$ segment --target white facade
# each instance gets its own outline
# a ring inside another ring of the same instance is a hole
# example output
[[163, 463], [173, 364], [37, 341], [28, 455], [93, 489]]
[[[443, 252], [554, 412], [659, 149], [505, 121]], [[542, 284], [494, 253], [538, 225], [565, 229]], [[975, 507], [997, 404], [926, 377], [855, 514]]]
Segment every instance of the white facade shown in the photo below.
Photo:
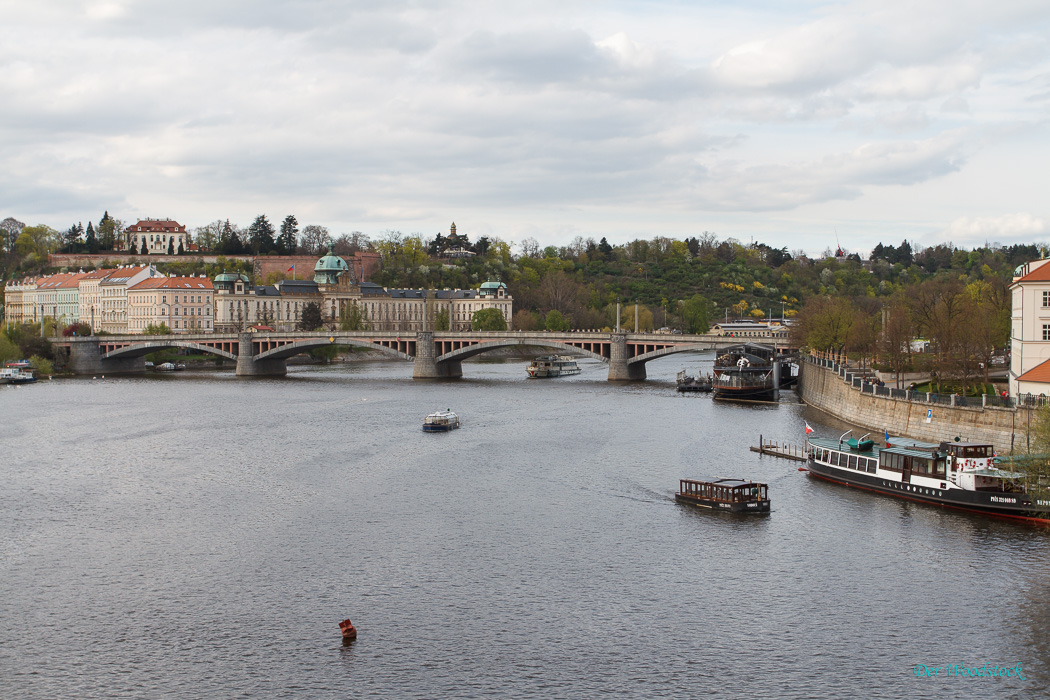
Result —
[[[1050, 258], [1026, 263], [1016, 269], [1011, 287], [1012, 299], [1011, 326], [1011, 354], [1009, 378], [1011, 395], [1016, 397], [1019, 393], [1050, 394], [1050, 384], [1039, 380], [1043, 372], [1036, 372], [1025, 380], [1018, 380], [1021, 376], [1035, 369], [1050, 359], [1050, 264]], [[1050, 367], [1046, 374], [1050, 380]]]
[[127, 289], [142, 281], [154, 277], [165, 277], [152, 266], [146, 267], [136, 267], [118, 268], [108, 277], [100, 283], [101, 308], [102, 312], [101, 329], [107, 332], [117, 334], [128, 332], [128, 322]]

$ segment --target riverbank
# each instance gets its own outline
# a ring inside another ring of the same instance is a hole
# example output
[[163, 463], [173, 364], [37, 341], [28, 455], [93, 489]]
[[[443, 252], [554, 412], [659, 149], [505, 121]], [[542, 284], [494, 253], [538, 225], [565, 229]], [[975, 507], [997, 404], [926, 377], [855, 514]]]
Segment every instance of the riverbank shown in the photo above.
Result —
[[929, 400], [925, 394], [909, 398], [876, 395], [865, 391], [841, 375], [842, 368], [822, 366], [811, 357], [801, 363], [798, 395], [807, 404], [829, 415], [878, 434], [884, 431], [924, 441], [938, 442], [959, 437], [963, 440], [993, 444], [1000, 454], [1028, 451], [1030, 440], [1029, 424], [1033, 416], [1031, 408], [1009, 408], [989, 405], [965, 406], [945, 404], [936, 398]]

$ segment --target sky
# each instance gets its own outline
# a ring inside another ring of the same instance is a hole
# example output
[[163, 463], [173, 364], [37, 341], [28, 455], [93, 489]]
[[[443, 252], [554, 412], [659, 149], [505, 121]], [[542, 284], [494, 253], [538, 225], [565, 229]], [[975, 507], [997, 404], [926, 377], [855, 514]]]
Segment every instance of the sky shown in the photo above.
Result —
[[817, 254], [836, 245], [865, 256], [878, 242], [922, 247], [950, 241], [960, 248], [1050, 240], [1050, 4], [1044, 0], [886, 0], [850, 2], [544, 0], [481, 2], [462, 0], [167, 0], [0, 0], [0, 216], [62, 228], [109, 213], [131, 224], [140, 217], [173, 218], [191, 228], [224, 218], [245, 227], [261, 213], [277, 224], [288, 214], [337, 234], [359, 230], [375, 238], [389, 229], [431, 237], [455, 223], [460, 234], [564, 246], [577, 236], [619, 242], [661, 236], [682, 239], [704, 233]]

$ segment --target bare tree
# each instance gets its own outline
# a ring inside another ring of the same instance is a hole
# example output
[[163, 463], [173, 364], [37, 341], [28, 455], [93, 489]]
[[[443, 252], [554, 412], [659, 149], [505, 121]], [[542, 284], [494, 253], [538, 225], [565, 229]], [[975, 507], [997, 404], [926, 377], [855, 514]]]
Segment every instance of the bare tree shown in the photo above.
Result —
[[317, 255], [322, 255], [327, 249], [332, 240], [327, 228], [319, 225], [307, 225], [303, 230], [300, 238], [299, 245], [307, 252]]

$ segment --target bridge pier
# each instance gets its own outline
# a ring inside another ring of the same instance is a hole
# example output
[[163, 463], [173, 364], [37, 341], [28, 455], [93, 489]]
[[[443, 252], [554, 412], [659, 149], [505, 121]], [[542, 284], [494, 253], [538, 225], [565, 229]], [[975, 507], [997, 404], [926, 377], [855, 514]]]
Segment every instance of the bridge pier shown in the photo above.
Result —
[[67, 369], [76, 375], [91, 375], [145, 372], [145, 356], [113, 358], [103, 358], [99, 341], [97, 337], [74, 338], [69, 339], [69, 352]]
[[238, 333], [239, 348], [235, 372], [236, 376], [283, 376], [287, 374], [287, 366], [284, 359], [275, 359], [256, 360], [253, 355], [253, 334], [249, 333]]
[[610, 335], [610, 351], [608, 381], [638, 381], [646, 379], [645, 365], [641, 362], [633, 363], [628, 363], [625, 332], [615, 332]]
[[416, 353], [413, 365], [413, 379], [462, 378], [462, 365], [460, 360], [450, 360], [440, 363], [436, 361], [436, 349], [434, 341], [434, 333], [430, 331], [421, 331], [416, 334]]

